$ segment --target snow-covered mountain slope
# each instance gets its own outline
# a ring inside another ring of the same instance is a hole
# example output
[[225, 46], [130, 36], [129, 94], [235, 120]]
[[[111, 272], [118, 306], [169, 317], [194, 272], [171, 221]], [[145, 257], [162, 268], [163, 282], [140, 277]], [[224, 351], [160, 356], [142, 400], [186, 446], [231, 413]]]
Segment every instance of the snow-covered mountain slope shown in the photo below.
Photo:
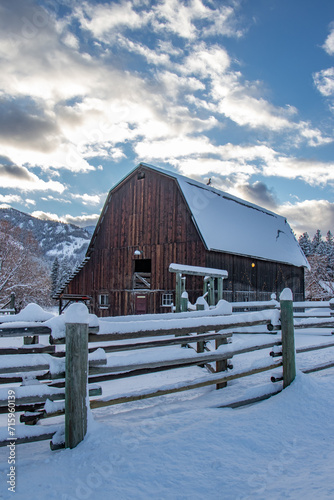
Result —
[[60, 260], [65, 258], [72, 262], [80, 261], [84, 258], [91, 236], [89, 232], [74, 225], [54, 221], [38, 219], [30, 215], [11, 208], [0, 208], [0, 221], [6, 221], [13, 226], [20, 229], [22, 238], [25, 238], [28, 232], [37, 240], [43, 255], [47, 261], [53, 262], [56, 257]]

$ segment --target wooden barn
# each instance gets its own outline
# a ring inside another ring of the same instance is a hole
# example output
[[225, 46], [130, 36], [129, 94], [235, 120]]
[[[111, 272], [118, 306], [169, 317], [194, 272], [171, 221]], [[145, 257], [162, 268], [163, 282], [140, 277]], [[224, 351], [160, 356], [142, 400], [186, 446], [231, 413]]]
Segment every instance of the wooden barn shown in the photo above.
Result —
[[[224, 280], [223, 298], [229, 301], [268, 300], [273, 292], [278, 293], [285, 287], [291, 287], [295, 300], [304, 300], [304, 270], [308, 263], [285, 218], [260, 207], [188, 178], [141, 162], [134, 170], [111, 189], [106, 201], [89, 246], [84, 264], [62, 291], [57, 295], [59, 299], [89, 296], [91, 312], [103, 316], [169, 312], [175, 297], [175, 274], [168, 272], [171, 263], [220, 269], [228, 271], [228, 278]], [[187, 276], [185, 287], [193, 304], [203, 293], [203, 278], [196, 276]]]

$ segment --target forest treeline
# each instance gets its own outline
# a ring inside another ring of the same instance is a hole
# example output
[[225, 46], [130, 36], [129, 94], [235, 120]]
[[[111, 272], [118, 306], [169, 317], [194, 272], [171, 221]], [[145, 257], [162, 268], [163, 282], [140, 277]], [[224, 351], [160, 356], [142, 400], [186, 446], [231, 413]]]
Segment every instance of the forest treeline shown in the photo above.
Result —
[[305, 272], [305, 294], [307, 299], [328, 299], [334, 297], [334, 237], [329, 229], [324, 238], [318, 228], [312, 239], [307, 232], [303, 233], [298, 240], [301, 247], [310, 265], [310, 269]]

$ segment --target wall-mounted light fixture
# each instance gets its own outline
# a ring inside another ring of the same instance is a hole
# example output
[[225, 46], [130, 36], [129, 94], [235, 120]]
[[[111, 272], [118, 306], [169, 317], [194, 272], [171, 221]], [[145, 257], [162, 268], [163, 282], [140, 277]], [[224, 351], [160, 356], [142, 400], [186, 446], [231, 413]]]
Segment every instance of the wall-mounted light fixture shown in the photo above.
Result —
[[137, 250], [134, 251], [134, 256], [139, 256], [143, 254], [143, 251], [137, 249]]
[[251, 267], [254, 268], [255, 268], [255, 264], [256, 263], [252, 262]]

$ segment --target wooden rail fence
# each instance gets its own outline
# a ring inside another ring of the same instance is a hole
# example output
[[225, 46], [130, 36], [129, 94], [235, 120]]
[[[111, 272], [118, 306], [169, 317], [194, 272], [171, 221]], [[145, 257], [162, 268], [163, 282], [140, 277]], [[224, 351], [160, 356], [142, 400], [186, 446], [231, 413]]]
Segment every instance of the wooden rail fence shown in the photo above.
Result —
[[[45, 325], [17, 327], [15, 323], [0, 326], [0, 337], [50, 335], [50, 345], [31, 344], [20, 347], [0, 347], [0, 353], [12, 361], [0, 366], [0, 384], [25, 383], [30, 373], [39, 384], [15, 388], [16, 396], [16, 411], [21, 412], [20, 421], [32, 425], [45, 418], [65, 415], [65, 425], [29, 427], [33, 432], [18, 430], [16, 444], [51, 438], [51, 449], [64, 447], [73, 448], [84, 439], [87, 428], [87, 400], [91, 409], [214, 385], [220, 389], [232, 380], [282, 367], [282, 376], [274, 376], [270, 379], [274, 382], [282, 381], [285, 389], [294, 379], [296, 373], [294, 335], [294, 328], [304, 328], [316, 322], [316, 326], [334, 326], [334, 300], [326, 304], [332, 311], [332, 317], [315, 317], [305, 313], [305, 303], [293, 304], [291, 291], [285, 289], [279, 301], [269, 301], [263, 304], [265, 310], [257, 311], [259, 304], [239, 303], [233, 306], [239, 311], [247, 307], [247, 311], [216, 317], [213, 311], [207, 312], [167, 315], [167, 320], [139, 319], [135, 322], [116, 317], [111, 321], [100, 321], [100, 330], [88, 327], [87, 308], [82, 304], [73, 304], [71, 314], [65, 325], [64, 335], [54, 335], [50, 327]], [[208, 368], [210, 372], [191, 380], [186, 380], [173, 384], [167, 384], [155, 389], [139, 390], [113, 396], [97, 397], [102, 395], [101, 387], [95, 385], [100, 382], [195, 365]], [[105, 353], [115, 353], [125, 351], [179, 345], [192, 346], [194, 351], [182, 349], [178, 355], [161, 357], [154, 360], [126, 361], [111, 357], [107, 360]], [[270, 342], [260, 344], [254, 341], [241, 348], [233, 348], [232, 331], [238, 328], [249, 328], [264, 324], [268, 332], [276, 333]], [[272, 347], [271, 359], [245, 370], [233, 369], [230, 360], [238, 355]], [[325, 345], [297, 349], [297, 354], [334, 346], [333, 342]], [[0, 413], [8, 412], [8, 400], [0, 395]], [[205, 350], [206, 341], [215, 341], [215, 351]], [[328, 363], [304, 372], [327, 368], [334, 363]], [[278, 389], [257, 399], [264, 399], [282, 390]], [[293, 310], [296, 306], [301, 311], [295, 321]], [[84, 308], [79, 315], [73, 314], [73, 308]], [[7, 446], [8, 439], [0, 438], [0, 446]], [[21, 354], [29, 354], [36, 357], [30, 360]], [[248, 404], [254, 400], [246, 400], [239, 404]], [[216, 370], [212, 368], [211, 363], [216, 363]], [[58, 347], [65, 344], [65, 351]], [[97, 342], [101, 344], [98, 348], [94, 347]], [[319, 307], [313, 303], [309, 307]]]

